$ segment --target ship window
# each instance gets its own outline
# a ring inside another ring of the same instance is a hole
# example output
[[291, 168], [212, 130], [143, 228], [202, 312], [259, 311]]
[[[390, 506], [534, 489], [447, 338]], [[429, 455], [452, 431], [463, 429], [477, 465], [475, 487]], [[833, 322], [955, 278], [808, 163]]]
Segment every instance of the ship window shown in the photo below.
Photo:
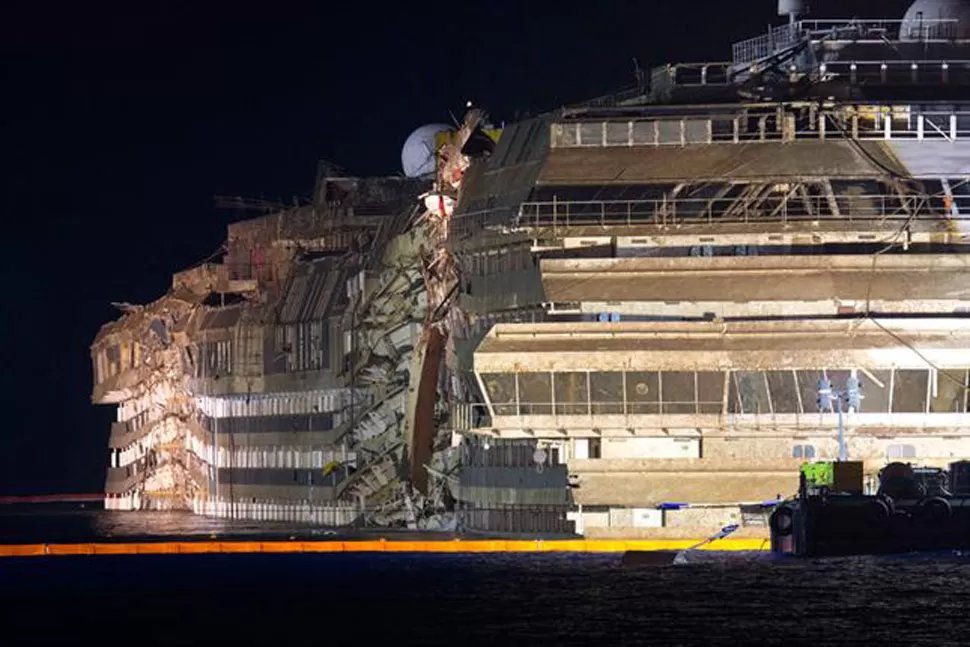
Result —
[[771, 403], [775, 414], [797, 414], [802, 412], [799, 403], [799, 396], [794, 371], [770, 371], [766, 374]]
[[121, 363], [121, 353], [119, 345], [111, 345], [106, 350], [106, 355], [109, 369], [108, 370], [109, 376], [117, 375], [120, 371]]
[[666, 372], [661, 375], [661, 390], [662, 412], [666, 414], [692, 414], [696, 412], [695, 376], [694, 372]]
[[930, 411], [934, 413], [958, 413], [965, 411], [965, 398], [967, 379], [967, 371], [963, 369], [941, 369], [931, 373]]
[[710, 143], [710, 136], [711, 124], [710, 120], [700, 119], [685, 120], [685, 139], [688, 144], [703, 144]]
[[658, 131], [658, 142], [661, 144], [680, 144], [682, 140], [682, 122], [679, 120], [659, 120], [656, 122]]
[[697, 383], [698, 414], [721, 414], [723, 410], [724, 378], [724, 373], [706, 372], [700, 372], [696, 373]]
[[561, 137], [560, 142], [563, 147], [575, 147], [577, 143], [578, 124], [574, 123], [569, 123], [567, 124], [559, 124], [558, 126], [561, 130]]
[[578, 372], [553, 373], [555, 389], [556, 415], [583, 415], [588, 413], [587, 374]]
[[627, 145], [629, 138], [629, 122], [607, 122], [606, 127], [606, 146], [616, 146]]
[[550, 373], [518, 373], [520, 411], [522, 415], [548, 415], [552, 413], [552, 382]]
[[592, 123], [581, 123], [580, 128], [580, 137], [582, 146], [603, 146], [603, 122], [594, 122]]
[[929, 370], [896, 370], [893, 385], [893, 397], [892, 412], [897, 413], [921, 413], [926, 411], [927, 399], [927, 387], [929, 374]]
[[818, 383], [823, 377], [823, 372], [815, 370], [800, 370], [796, 372], [799, 391], [801, 395], [803, 409], [805, 413], [818, 412], [818, 407], [817, 403], [818, 397]]
[[[851, 371], [840, 369], [829, 369], [824, 372], [831, 383], [834, 391], [839, 391], [843, 392], [847, 389], [848, 381], [851, 376]], [[842, 402], [846, 402], [844, 398]]]
[[515, 375], [511, 373], [482, 374], [481, 378], [488, 396], [494, 408], [495, 414], [500, 416], [515, 415]]
[[659, 374], [655, 372], [627, 372], [626, 377], [626, 387], [627, 413], [636, 415], [659, 414]]
[[797, 444], [793, 446], [793, 458], [802, 458], [810, 460], [816, 458], [816, 448], [810, 444]]
[[887, 458], [891, 460], [907, 458], [916, 458], [916, 450], [914, 445], [904, 444], [895, 444], [887, 446]]
[[728, 406], [731, 413], [755, 414], [770, 414], [771, 410], [764, 373], [759, 371], [747, 372], [738, 371], [733, 373], [730, 386], [732, 392], [729, 398]]
[[589, 374], [590, 384], [592, 414], [624, 414], [623, 400], [623, 374], [619, 372], [596, 372]]
[[863, 370], [859, 369], [858, 376], [863, 398], [861, 402], [861, 411], [869, 413], [888, 413], [891, 379], [891, 370]]
[[640, 122], [635, 122], [633, 128], [633, 140], [634, 144], [645, 145], [652, 145], [656, 144], [656, 131], [655, 122], [651, 121], [642, 121]]

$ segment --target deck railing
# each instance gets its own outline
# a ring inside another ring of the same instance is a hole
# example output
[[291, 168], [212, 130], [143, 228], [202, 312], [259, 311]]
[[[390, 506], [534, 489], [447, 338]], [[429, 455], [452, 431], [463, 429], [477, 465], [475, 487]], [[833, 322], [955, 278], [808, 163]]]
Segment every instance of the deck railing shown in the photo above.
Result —
[[917, 22], [897, 20], [804, 20], [770, 29], [768, 33], [733, 44], [733, 59], [736, 66], [748, 65], [794, 46], [804, 39], [818, 40], [823, 38], [846, 41], [894, 41], [947, 42], [959, 37], [959, 21], [955, 19], [925, 19]]
[[515, 226], [522, 228], [538, 228], [567, 229], [572, 227], [653, 225], [667, 227], [689, 224], [743, 224], [762, 225], [766, 223], [794, 224], [826, 221], [900, 226], [911, 220], [937, 220], [952, 215], [945, 212], [943, 197], [925, 199], [911, 198], [904, 202], [899, 195], [801, 195], [792, 188], [788, 192], [780, 191], [769, 195], [716, 198], [669, 198], [634, 200], [557, 200], [525, 202], [520, 207]]
[[[551, 124], [551, 148], [585, 148], [651, 146], [675, 146], [795, 141], [847, 137], [858, 140], [933, 140], [952, 141], [970, 138], [970, 111], [933, 111], [917, 112], [907, 108], [872, 105], [821, 111], [812, 122], [797, 121], [794, 114], [784, 111], [728, 113], [683, 117], [650, 117], [622, 120], [570, 120]], [[928, 71], [917, 63], [895, 62], [892, 67], [878, 63], [853, 63], [845, 62], [822, 65], [828, 72], [855, 75], [871, 73], [888, 75], [900, 72], [904, 74], [924, 74]], [[937, 61], [937, 74], [952, 73], [955, 66], [942, 67]], [[970, 78], [970, 62], [962, 62], [959, 70]]]

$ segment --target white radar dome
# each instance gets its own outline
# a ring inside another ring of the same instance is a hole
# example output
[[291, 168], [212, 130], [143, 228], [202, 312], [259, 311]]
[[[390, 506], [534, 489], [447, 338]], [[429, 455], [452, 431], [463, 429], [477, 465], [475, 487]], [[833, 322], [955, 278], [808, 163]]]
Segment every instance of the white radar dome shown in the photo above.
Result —
[[409, 135], [402, 150], [402, 165], [405, 175], [411, 178], [429, 175], [435, 171], [435, 138], [437, 134], [452, 130], [449, 126], [441, 124], [427, 124], [418, 128]]
[[778, 0], [778, 11], [779, 15], [784, 16], [792, 15], [797, 16], [808, 13], [806, 4], [806, 0]]
[[[908, 41], [918, 41], [924, 39], [947, 39], [952, 38], [965, 39], [970, 38], [970, 0], [916, 0], [904, 16], [899, 40]], [[958, 23], [941, 23], [942, 20], [958, 20]]]

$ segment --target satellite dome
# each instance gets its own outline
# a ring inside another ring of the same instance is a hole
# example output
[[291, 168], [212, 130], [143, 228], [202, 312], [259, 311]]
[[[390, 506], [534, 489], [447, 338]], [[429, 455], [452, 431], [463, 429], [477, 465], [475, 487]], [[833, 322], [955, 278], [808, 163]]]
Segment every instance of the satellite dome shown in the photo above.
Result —
[[[905, 14], [901, 30], [900, 40], [907, 41], [918, 41], [924, 38], [952, 38], [965, 39], [970, 38], [970, 0], [916, 0]], [[960, 21], [955, 24], [940, 24], [936, 21], [950, 19]]]
[[452, 130], [449, 126], [441, 124], [426, 124], [413, 131], [406, 140], [402, 152], [402, 167], [406, 176], [412, 178], [428, 175], [435, 171], [435, 153], [436, 149], [435, 138], [437, 134]]

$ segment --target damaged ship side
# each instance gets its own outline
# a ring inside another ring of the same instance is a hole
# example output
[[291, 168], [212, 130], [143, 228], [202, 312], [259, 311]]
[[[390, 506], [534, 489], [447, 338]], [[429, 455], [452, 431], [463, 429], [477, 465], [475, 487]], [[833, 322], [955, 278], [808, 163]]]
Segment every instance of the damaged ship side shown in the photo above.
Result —
[[[101, 329], [91, 348], [94, 370], [93, 402], [117, 406], [117, 420], [111, 429], [106, 508], [121, 510], [186, 510], [219, 517], [293, 521], [335, 526], [357, 523], [428, 528], [452, 528], [459, 453], [453, 438], [452, 418], [474, 394], [471, 372], [461, 373], [453, 360], [455, 339], [467, 337], [467, 322], [453, 302], [459, 280], [457, 264], [447, 248], [448, 222], [472, 154], [487, 154], [499, 134], [483, 135], [483, 114], [470, 110], [463, 128], [443, 133], [432, 175], [419, 178], [354, 178], [321, 176], [312, 204], [229, 225], [222, 263], [205, 263], [174, 275], [170, 291], [148, 305], [118, 304], [124, 315]], [[470, 153], [468, 144], [479, 140], [478, 153]]]

